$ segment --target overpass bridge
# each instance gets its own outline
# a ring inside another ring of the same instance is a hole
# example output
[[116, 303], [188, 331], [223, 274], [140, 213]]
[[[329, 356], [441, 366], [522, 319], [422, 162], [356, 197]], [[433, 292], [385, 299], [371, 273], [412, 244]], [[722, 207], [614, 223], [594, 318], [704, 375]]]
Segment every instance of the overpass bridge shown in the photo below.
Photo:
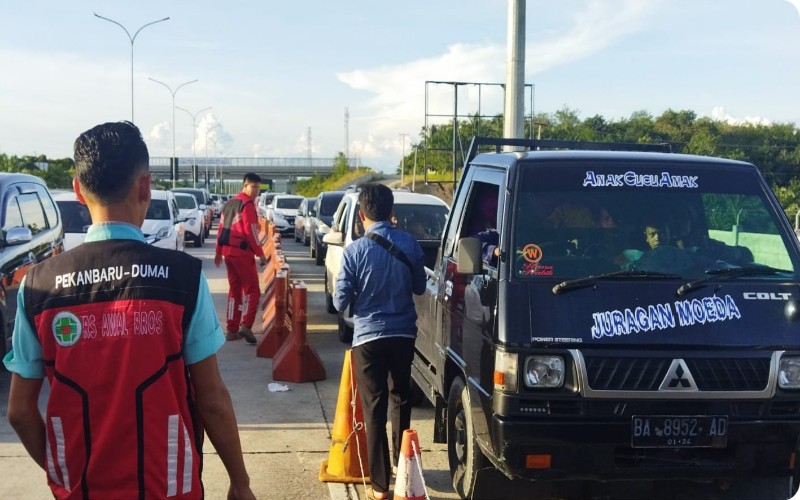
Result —
[[[315, 174], [326, 175], [333, 173], [336, 158], [280, 157], [269, 158], [265, 157], [196, 157], [177, 157], [177, 181], [187, 181], [202, 186], [219, 186], [229, 182], [240, 183], [244, 174], [252, 171], [274, 186], [285, 186], [302, 177], [310, 177]], [[172, 180], [172, 157], [150, 157], [150, 172], [155, 180]]]

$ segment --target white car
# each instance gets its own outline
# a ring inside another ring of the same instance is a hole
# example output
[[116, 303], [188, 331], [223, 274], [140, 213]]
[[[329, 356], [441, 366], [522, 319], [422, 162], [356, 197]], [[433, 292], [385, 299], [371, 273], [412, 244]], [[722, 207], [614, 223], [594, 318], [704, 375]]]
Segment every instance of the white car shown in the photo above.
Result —
[[175, 192], [174, 195], [179, 210], [180, 216], [184, 219], [185, 239], [193, 241], [194, 247], [198, 247], [202, 246], [205, 240], [204, 221], [204, 217], [197, 203], [196, 198], [192, 195], [187, 193]]
[[298, 210], [305, 197], [297, 195], [276, 194], [267, 206], [267, 218], [276, 228], [282, 234], [293, 234], [295, 229], [295, 219]]
[[[393, 222], [396, 228], [407, 232], [416, 237], [425, 254], [425, 265], [430, 268], [434, 266], [449, 212], [449, 207], [445, 202], [435, 196], [405, 191], [394, 191]], [[327, 246], [325, 261], [325, 293], [327, 312], [337, 313], [332, 301], [336, 291], [336, 282], [341, 269], [343, 253], [347, 247], [364, 234], [364, 229], [358, 214], [358, 192], [344, 194], [334, 215], [331, 230], [322, 237]], [[350, 310], [339, 313], [338, 328], [339, 340], [348, 343], [352, 340], [353, 330], [353, 319]]]
[[74, 191], [68, 190], [51, 190], [52, 196], [58, 207], [62, 217], [64, 232], [64, 251], [69, 250], [76, 247], [84, 242], [89, 227], [92, 223], [90, 214], [87, 206], [82, 204], [78, 201]]
[[185, 251], [185, 238], [184, 219], [181, 215], [173, 192], [164, 190], [151, 189], [151, 201], [141, 228], [148, 243], [157, 247]]

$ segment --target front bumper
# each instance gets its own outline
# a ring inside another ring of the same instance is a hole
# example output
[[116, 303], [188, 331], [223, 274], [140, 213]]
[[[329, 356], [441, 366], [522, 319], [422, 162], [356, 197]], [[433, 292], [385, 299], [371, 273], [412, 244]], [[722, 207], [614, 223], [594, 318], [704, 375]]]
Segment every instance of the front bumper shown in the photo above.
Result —
[[282, 223], [278, 223], [272, 222], [273, 226], [274, 226], [276, 231], [283, 235], [288, 234], [293, 234], [295, 229], [293, 225], [289, 226], [288, 224]]
[[[580, 480], [649, 479], [656, 480], [673, 479], [698, 480], [786, 476], [790, 474], [790, 459], [797, 446], [800, 433], [800, 422], [789, 420], [740, 420], [730, 417], [728, 440], [726, 448], [632, 448], [630, 420], [604, 421], [577, 419], [541, 420], [494, 415], [490, 423], [493, 446], [498, 467], [509, 476], [527, 479], [551, 480], [568, 479]], [[526, 469], [527, 455], [551, 455], [551, 469]]]

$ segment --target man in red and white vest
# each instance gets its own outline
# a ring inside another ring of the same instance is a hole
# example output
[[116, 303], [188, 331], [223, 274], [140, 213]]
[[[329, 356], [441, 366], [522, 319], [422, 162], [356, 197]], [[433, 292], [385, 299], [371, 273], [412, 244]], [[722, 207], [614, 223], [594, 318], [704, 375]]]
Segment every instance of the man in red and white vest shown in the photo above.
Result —
[[[56, 498], [202, 498], [202, 443], [205, 430], [230, 476], [229, 498], [254, 499], [243, 458], [233, 406], [218, 369], [216, 353], [224, 342], [200, 260], [186, 254], [147, 245], [140, 229], [150, 202], [151, 183], [148, 151], [137, 127], [129, 122], [101, 124], [81, 134], [75, 142], [76, 179], [72, 183], [79, 202], [87, 204], [93, 221], [83, 245], [39, 263], [27, 273], [19, 290], [12, 350], [3, 361], [12, 374], [7, 416], [29, 454], [46, 471], [49, 485]], [[45, 375], [51, 387], [44, 419], [36, 406]]]
[[252, 331], [259, 302], [260, 294], [259, 278], [254, 256], [258, 257], [260, 266], [266, 265], [266, 257], [257, 237], [259, 230], [258, 218], [255, 208], [255, 200], [259, 193], [261, 180], [256, 173], [244, 174], [242, 191], [227, 202], [221, 212], [215, 254], [215, 265], [219, 268], [224, 258], [229, 285], [225, 338], [230, 341], [244, 338], [248, 343], [255, 344], [257, 340]]

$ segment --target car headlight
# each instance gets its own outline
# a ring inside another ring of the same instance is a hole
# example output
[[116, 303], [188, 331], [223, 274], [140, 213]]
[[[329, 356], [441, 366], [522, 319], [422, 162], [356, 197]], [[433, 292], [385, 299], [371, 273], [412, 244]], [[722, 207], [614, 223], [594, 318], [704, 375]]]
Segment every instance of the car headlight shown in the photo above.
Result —
[[273, 222], [286, 224], [287, 223], [285, 219], [281, 214], [275, 213], [273, 212], [272, 216], [273, 220]]
[[800, 389], [800, 357], [785, 356], [780, 359], [778, 374], [779, 387], [782, 389]]
[[196, 220], [193, 218], [191, 218], [187, 220], [189, 226], [194, 226], [196, 224]]
[[495, 390], [516, 391], [518, 384], [517, 379], [518, 355], [515, 353], [496, 351], [495, 358], [495, 367], [493, 376], [494, 386]]
[[167, 226], [160, 228], [156, 235], [157, 240], [158, 239], [164, 239], [170, 237], [172, 231], [172, 227], [165, 227]]
[[552, 356], [536, 355], [526, 358], [523, 376], [526, 386], [532, 388], [553, 388], [560, 387], [564, 384], [565, 364], [564, 359], [560, 356]]

